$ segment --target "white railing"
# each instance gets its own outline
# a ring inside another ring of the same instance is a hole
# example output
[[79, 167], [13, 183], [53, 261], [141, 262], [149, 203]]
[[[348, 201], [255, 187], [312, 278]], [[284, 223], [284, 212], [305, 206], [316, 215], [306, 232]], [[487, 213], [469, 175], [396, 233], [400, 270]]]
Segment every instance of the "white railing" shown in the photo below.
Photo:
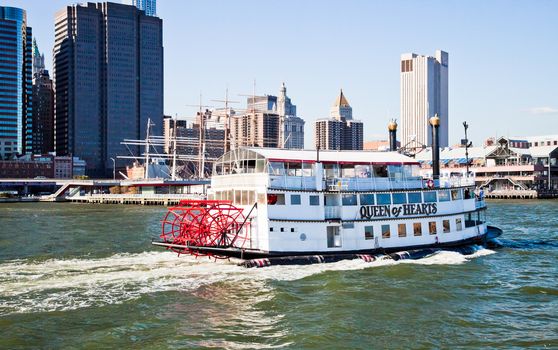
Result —
[[[380, 191], [397, 190], [420, 189], [425, 189], [430, 188], [427, 180], [420, 177], [415, 177], [403, 179], [393, 178], [372, 177], [370, 178], [330, 178], [323, 180], [326, 183], [324, 188], [330, 191]], [[316, 190], [315, 177], [289, 176], [276, 176], [270, 175], [269, 187], [275, 189], [308, 190]], [[448, 178], [443, 178], [434, 181], [432, 187], [437, 188], [446, 188], [468, 186], [474, 186], [475, 182], [473, 177], [452, 177]]]

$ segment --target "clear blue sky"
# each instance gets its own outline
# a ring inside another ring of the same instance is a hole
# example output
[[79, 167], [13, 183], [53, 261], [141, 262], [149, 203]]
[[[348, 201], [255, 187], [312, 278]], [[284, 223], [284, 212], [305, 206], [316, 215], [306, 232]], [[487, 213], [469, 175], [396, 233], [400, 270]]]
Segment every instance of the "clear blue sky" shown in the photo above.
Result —
[[[185, 105], [198, 103], [200, 91], [205, 104], [212, 104], [209, 99], [222, 99], [228, 86], [231, 98], [245, 103], [245, 98], [237, 94], [252, 94], [254, 78], [258, 94], [277, 94], [281, 82], [286, 82], [288, 94], [297, 106], [299, 115], [306, 120], [306, 146], [311, 148], [312, 120], [326, 116], [337, 93], [342, 87], [353, 108], [353, 116], [365, 122], [365, 140], [385, 137], [387, 120], [399, 115], [399, 56], [406, 52], [433, 55], [438, 48], [449, 52], [449, 101], [450, 143], [456, 143], [463, 134], [462, 121], [468, 120], [473, 141], [478, 144], [488, 136], [558, 134], [558, 1], [307, 1], [295, 0], [273, 1], [210, 1], [158, 0], [157, 11], [164, 23], [165, 75], [165, 114], [191, 115], [195, 110]], [[3, 5], [21, 7], [27, 10], [29, 23], [50, 68], [54, 36], [53, 18], [54, 12], [73, 2], [62, 0], [2, 0]]]

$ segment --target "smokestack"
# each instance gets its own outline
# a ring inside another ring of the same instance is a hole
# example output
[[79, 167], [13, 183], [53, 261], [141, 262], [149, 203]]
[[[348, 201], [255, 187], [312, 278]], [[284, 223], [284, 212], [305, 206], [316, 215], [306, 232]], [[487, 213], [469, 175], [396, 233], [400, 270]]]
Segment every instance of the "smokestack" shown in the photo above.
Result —
[[397, 126], [398, 126], [395, 120], [392, 120], [388, 125], [389, 135], [389, 139], [390, 151], [396, 151], [397, 149], [396, 134], [397, 130]]
[[431, 125], [432, 133], [432, 160], [433, 178], [434, 180], [439, 179], [440, 175], [440, 167], [439, 144], [439, 131], [440, 119], [437, 114], [429, 120]]

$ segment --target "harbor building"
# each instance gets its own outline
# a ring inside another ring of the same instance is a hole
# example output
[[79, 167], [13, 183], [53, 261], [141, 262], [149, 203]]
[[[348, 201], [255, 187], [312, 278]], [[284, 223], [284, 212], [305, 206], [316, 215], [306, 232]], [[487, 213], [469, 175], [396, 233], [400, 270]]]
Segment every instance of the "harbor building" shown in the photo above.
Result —
[[[108, 2], [70, 5], [57, 12], [55, 18], [55, 37], [53, 71], [55, 98], [55, 150], [58, 155], [74, 155], [86, 160], [88, 175], [104, 176], [112, 173], [113, 164], [111, 159], [130, 152], [121, 142], [125, 139], [141, 139], [145, 137], [150, 119], [152, 123], [151, 132], [157, 135], [162, 135], [163, 119], [163, 66], [162, 19], [147, 15], [133, 6]], [[122, 168], [126, 160], [117, 159], [116, 168]]]
[[413, 153], [415, 149], [431, 146], [431, 135], [428, 122], [429, 118], [437, 114], [440, 119], [440, 146], [445, 147], [449, 146], [448, 128], [448, 53], [437, 49], [434, 57], [407, 53], [401, 55], [400, 70], [400, 97], [401, 141], [402, 147]]
[[330, 118], [317, 119], [314, 124], [314, 139], [316, 147], [322, 150], [363, 150], [363, 122], [353, 119], [352, 114], [352, 108], [341, 90], [339, 95], [336, 99], [330, 110]]
[[26, 11], [20, 8], [0, 6], [0, 159], [8, 159], [20, 154], [31, 153], [33, 145], [32, 134], [32, 105], [32, 28], [27, 26]]
[[[465, 175], [467, 168], [475, 175], [475, 183], [478, 189], [483, 189], [486, 196], [494, 198], [523, 198], [558, 197], [558, 137], [548, 136], [537, 136], [533, 137], [503, 137], [487, 140], [483, 146], [477, 147], [469, 147], [466, 154], [466, 147], [442, 148], [440, 154], [441, 177], [448, 178], [455, 175]], [[432, 176], [432, 156], [430, 148], [426, 148], [414, 156], [420, 162], [423, 175]], [[529, 140], [544, 140], [544, 146], [539, 145], [541, 141], [527, 141]], [[537, 142], [537, 147], [528, 145]], [[557, 144], [553, 145], [556, 139]]]
[[54, 151], [54, 98], [53, 83], [48, 70], [45, 69], [44, 56], [39, 50], [35, 38], [33, 41], [33, 54], [32, 58], [33, 64], [33, 91], [32, 96], [33, 104], [32, 137], [33, 145], [32, 152], [39, 155], [49, 153]]
[[277, 114], [279, 117], [279, 122], [278, 147], [288, 149], [304, 149], [304, 129], [305, 121], [297, 115], [296, 105], [292, 104], [291, 100], [287, 95], [285, 83], [282, 83], [278, 96], [269, 95], [248, 97], [247, 102], [248, 110], [269, 114]]
[[280, 118], [279, 114], [270, 112], [261, 112], [254, 111], [243, 114], [233, 115], [230, 118], [230, 127], [231, 149], [235, 149], [244, 146], [280, 148], [281, 144], [280, 137]]

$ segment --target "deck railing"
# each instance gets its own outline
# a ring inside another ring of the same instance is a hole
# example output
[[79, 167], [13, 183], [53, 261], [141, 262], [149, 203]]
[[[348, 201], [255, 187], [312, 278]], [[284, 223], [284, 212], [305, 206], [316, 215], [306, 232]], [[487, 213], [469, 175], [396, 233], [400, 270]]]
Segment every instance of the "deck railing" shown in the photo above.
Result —
[[[475, 183], [473, 177], [453, 177], [440, 179], [431, 183], [421, 177], [403, 178], [383, 178], [379, 177], [363, 178], [354, 178], [328, 178], [323, 180], [322, 189], [330, 191], [378, 191], [401, 190], [423, 189], [434, 188], [446, 188], [468, 186], [473, 186]], [[316, 183], [314, 177], [291, 176], [276, 176], [270, 175], [269, 187], [275, 189], [308, 190], [316, 190]]]

